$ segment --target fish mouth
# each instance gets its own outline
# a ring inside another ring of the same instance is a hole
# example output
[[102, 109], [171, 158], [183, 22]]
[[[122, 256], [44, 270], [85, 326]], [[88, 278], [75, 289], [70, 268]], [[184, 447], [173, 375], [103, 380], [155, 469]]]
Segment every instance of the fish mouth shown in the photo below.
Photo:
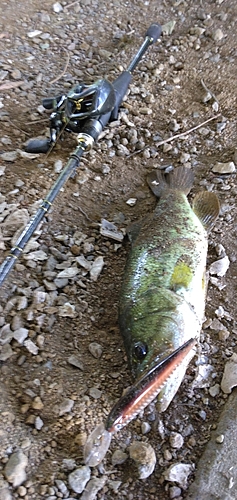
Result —
[[197, 341], [195, 338], [191, 338], [184, 344], [167, 356], [162, 360], [159, 360], [158, 364], [149, 369], [146, 373], [141, 376], [115, 404], [107, 418], [105, 426], [106, 430], [112, 433], [120, 430], [132, 420], [152, 402], [160, 392], [169, 379], [194, 347]]

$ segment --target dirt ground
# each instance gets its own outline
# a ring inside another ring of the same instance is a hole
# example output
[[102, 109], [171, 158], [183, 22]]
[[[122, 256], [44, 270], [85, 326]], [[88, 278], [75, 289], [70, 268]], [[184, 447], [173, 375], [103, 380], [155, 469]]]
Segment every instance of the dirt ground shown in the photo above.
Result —
[[[125, 69], [143, 41], [144, 32], [153, 21], [164, 25], [170, 21], [176, 21], [171, 34], [164, 34], [154, 46], [151, 46], [135, 71], [122, 111], [126, 114], [105, 130], [107, 132], [83, 159], [73, 179], [70, 178], [56, 199], [35, 240], [50, 262], [20, 259], [1, 287], [0, 324], [2, 329], [1, 346], [10, 345], [11, 354], [0, 360], [0, 500], [24, 498], [26, 499], [80, 498], [82, 496], [70, 487], [68, 478], [71, 471], [83, 465], [82, 450], [87, 436], [100, 421], [103, 421], [122, 390], [132, 384], [117, 319], [119, 291], [129, 244], [126, 240], [121, 244], [100, 235], [100, 224], [102, 218], [114, 223], [120, 231], [154, 209], [156, 201], [146, 184], [146, 175], [155, 167], [185, 164], [193, 169], [196, 181], [190, 196], [203, 189], [213, 190], [219, 197], [222, 212], [209, 238], [207, 268], [216, 260], [228, 255], [230, 264], [223, 276], [212, 275], [209, 283], [204, 328], [201, 335], [200, 357], [193, 360], [179, 391], [165, 414], [157, 414], [153, 403], [145, 412], [114, 437], [102, 467], [92, 469], [92, 476], [106, 478], [104, 487], [93, 498], [110, 500], [115, 497], [130, 500], [167, 500], [171, 498], [186, 499], [190, 483], [195, 479], [195, 469], [228, 396], [219, 389], [225, 363], [236, 350], [236, 277], [237, 237], [236, 172], [212, 171], [217, 163], [237, 162], [236, 145], [236, 22], [237, 6], [233, 0], [181, 1], [116, 1], [81, 0], [76, 2], [62, 2], [58, 7], [51, 1], [0, 0], [0, 220], [3, 226], [7, 209], [9, 213], [23, 208], [32, 214], [35, 202], [43, 199], [59, 175], [56, 170], [61, 160], [64, 166], [76, 145], [75, 135], [67, 133], [48, 156], [22, 157], [26, 140], [47, 133], [49, 113], [40, 108], [42, 98], [67, 92], [75, 82], [91, 83], [102, 76], [112, 81]], [[154, 448], [157, 459], [155, 471], [145, 480], [137, 480], [133, 461], [129, 457], [122, 465], [110, 461], [116, 449], [128, 452], [128, 446], [135, 440], [149, 442]], [[63, 286], [53, 282], [60, 270], [75, 264], [75, 258], [82, 254], [89, 262], [102, 255], [105, 265], [95, 281], [79, 266], [80, 272]], [[15, 487], [4, 471], [10, 456], [21, 449], [28, 460], [25, 479]], [[192, 464], [192, 471], [186, 484], [168, 481], [164, 474], [173, 463]], [[37, 350], [9, 336], [9, 343], [2, 336], [24, 327]], [[2, 231], [1, 262], [9, 254], [13, 234]], [[179, 449], [171, 446], [170, 435], [180, 433], [185, 443]], [[210, 366], [209, 378], [197, 378], [199, 364]], [[159, 142], [177, 134], [199, 127], [187, 134], [159, 146]], [[65, 316], [61, 310], [68, 301], [72, 306], [73, 314]], [[99, 358], [90, 345], [98, 342], [103, 354]], [[142, 435], [141, 422], [148, 422], [150, 431]], [[78, 359], [79, 367], [73, 366], [69, 359], [73, 354]], [[132, 205], [126, 203], [131, 198], [137, 199]]]

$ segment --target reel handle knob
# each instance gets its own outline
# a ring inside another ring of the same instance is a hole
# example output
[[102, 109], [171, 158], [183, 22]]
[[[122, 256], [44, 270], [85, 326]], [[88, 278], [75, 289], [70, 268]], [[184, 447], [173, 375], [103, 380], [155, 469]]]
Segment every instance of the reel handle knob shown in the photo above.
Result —
[[148, 37], [153, 40], [151, 42], [152, 44], [156, 42], [158, 38], [160, 38], [162, 31], [162, 26], [157, 23], [153, 23], [155, 24], [151, 24], [147, 31], [145, 35], [145, 37]]
[[51, 145], [51, 141], [48, 139], [41, 139], [43, 140], [37, 139], [30, 139], [25, 148], [25, 151], [29, 153], [47, 153], [49, 150]]

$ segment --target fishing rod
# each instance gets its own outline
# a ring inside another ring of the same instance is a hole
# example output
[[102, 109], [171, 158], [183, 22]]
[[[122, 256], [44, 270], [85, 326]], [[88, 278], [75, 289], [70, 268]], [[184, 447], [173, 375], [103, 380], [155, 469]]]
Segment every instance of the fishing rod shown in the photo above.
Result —
[[22, 253], [25, 246], [44, 217], [51, 207], [54, 200], [62, 187], [79, 165], [81, 156], [91, 149], [102, 131], [108, 123], [117, 120], [120, 106], [127, 91], [132, 78], [131, 74], [134, 70], [149, 46], [156, 42], [161, 35], [162, 29], [160, 25], [155, 23], [148, 28], [143, 42], [127, 69], [120, 74], [112, 84], [106, 79], [100, 79], [91, 85], [80, 83], [76, 85], [65, 95], [61, 95], [51, 98], [43, 99], [42, 103], [45, 109], [52, 110], [50, 117], [50, 139], [30, 139], [25, 150], [30, 153], [47, 153], [52, 149], [64, 130], [70, 132], [77, 133], [77, 146], [55, 183], [19, 237], [15, 245], [0, 267], [0, 285], [3, 283], [18, 258]]

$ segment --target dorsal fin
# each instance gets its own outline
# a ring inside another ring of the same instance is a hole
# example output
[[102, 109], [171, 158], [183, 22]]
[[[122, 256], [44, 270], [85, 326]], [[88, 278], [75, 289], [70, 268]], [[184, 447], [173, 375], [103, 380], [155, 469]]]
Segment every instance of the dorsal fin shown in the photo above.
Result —
[[147, 181], [149, 186], [153, 192], [159, 198], [164, 191], [164, 190], [169, 189], [175, 189], [180, 191], [187, 195], [191, 189], [193, 184], [194, 176], [192, 171], [186, 167], [182, 166], [177, 168], [171, 172], [167, 176], [160, 170], [153, 170], [147, 177]]
[[207, 191], [204, 191], [197, 193], [193, 201], [193, 207], [192, 205], [193, 210], [202, 223], [206, 230], [209, 232], [213, 226], [219, 214], [220, 208], [219, 200], [215, 194], [211, 192]]

